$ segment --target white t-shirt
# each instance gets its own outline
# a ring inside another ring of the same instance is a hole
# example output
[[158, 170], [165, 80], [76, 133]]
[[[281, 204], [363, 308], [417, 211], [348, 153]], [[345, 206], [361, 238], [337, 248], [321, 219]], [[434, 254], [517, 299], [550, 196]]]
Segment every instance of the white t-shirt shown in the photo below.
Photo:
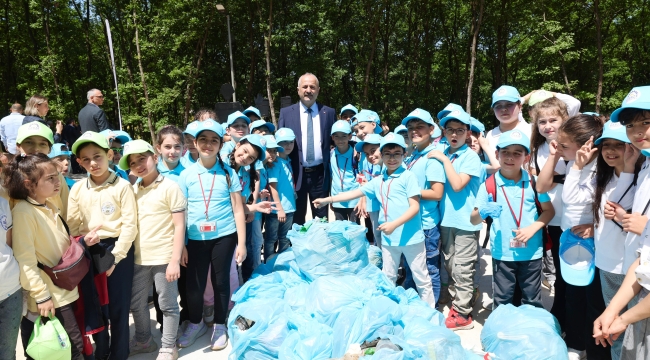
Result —
[[19, 279], [20, 269], [18, 263], [14, 257], [12, 249], [6, 244], [6, 234], [8, 230], [12, 228], [12, 217], [8, 202], [5, 198], [0, 198], [0, 301], [4, 300], [21, 288]]
[[[502, 133], [498, 126], [488, 132], [485, 136], [488, 141], [491, 150], [493, 154], [496, 152], [496, 148], [500, 137]], [[526, 122], [519, 121], [515, 127], [515, 129], [522, 131], [530, 140], [531, 134], [531, 125]]]
[[593, 215], [591, 206], [593, 202], [593, 196], [595, 192], [595, 172], [596, 162], [595, 158], [591, 163], [587, 164], [581, 171], [572, 168], [574, 161], [570, 161], [567, 165], [567, 173], [562, 193], [563, 207], [563, 216], [561, 222], [561, 227], [563, 231], [582, 224], [593, 224]]
[[[648, 216], [650, 211], [642, 212], [650, 199], [650, 158], [646, 158], [646, 160], [642, 166], [638, 176], [634, 199], [632, 207], [632, 212], [638, 212]], [[650, 251], [650, 220], [646, 225], [645, 230], [641, 236], [628, 231], [625, 241], [625, 252], [623, 264], [624, 273], [636, 259], [638, 256], [637, 250], [639, 250], [642, 246]], [[647, 286], [642, 283], [640, 284], [649, 289]], [[646, 259], [650, 261], [650, 256]]]
[[[562, 196], [563, 184], [555, 184], [553, 188], [547, 192], [550, 198], [555, 211], [555, 215], [551, 220], [548, 225], [553, 226], [561, 226], [561, 222], [563, 210]], [[537, 154], [537, 162], [540, 172], [546, 163], [550, 154], [549, 144], [545, 142], [539, 148]], [[557, 163], [554, 170], [558, 175], [566, 175], [567, 166], [566, 162], [561, 158]]]

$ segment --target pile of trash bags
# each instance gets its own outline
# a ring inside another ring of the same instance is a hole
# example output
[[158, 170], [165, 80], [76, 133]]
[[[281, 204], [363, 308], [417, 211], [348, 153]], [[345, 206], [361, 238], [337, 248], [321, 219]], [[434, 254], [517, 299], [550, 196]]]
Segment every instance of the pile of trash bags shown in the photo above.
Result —
[[481, 334], [481, 342], [485, 351], [493, 354], [492, 359], [520, 359], [524, 360], [549, 359], [568, 359], [567, 347], [560, 335], [560, 326], [554, 316], [544, 309], [528, 305], [518, 307], [508, 304], [500, 306], [490, 314], [484, 325]]
[[463, 348], [459, 336], [444, 327], [444, 316], [419, 298], [414, 290], [394, 286], [381, 271], [381, 250], [369, 246], [365, 238], [365, 228], [349, 221], [323, 222], [317, 219], [300, 226], [295, 224], [288, 235], [292, 243], [292, 248], [272, 258], [256, 269], [251, 279], [234, 294], [232, 299], [236, 304], [229, 315], [228, 331], [232, 344], [231, 360], [257, 359], [306, 360], [349, 359], [400, 360], [423, 359], [482, 359], [483, 357]]

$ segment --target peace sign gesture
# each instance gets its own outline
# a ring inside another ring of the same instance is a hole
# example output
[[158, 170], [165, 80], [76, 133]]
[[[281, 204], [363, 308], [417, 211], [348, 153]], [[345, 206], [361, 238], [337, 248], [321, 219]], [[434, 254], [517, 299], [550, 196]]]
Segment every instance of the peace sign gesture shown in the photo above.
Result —
[[575, 165], [580, 171], [587, 164], [588, 164], [593, 155], [598, 152], [598, 148], [593, 146], [594, 145], [593, 140], [593, 136], [591, 136], [589, 140], [582, 146], [578, 149], [576, 153]]

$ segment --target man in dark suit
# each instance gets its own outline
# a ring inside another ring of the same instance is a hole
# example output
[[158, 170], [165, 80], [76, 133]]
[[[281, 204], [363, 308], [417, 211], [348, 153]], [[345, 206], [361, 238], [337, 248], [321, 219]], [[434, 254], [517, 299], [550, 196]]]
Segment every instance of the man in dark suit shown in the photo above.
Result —
[[97, 89], [92, 89], [87, 92], [88, 104], [79, 112], [78, 119], [82, 134], [88, 131], [100, 132], [110, 128], [105, 112], [100, 107], [103, 103], [104, 97], [101, 91]]
[[326, 218], [328, 214], [328, 207], [317, 209], [310, 203], [313, 199], [328, 197], [330, 186], [330, 153], [331, 139], [330, 134], [332, 126], [336, 120], [335, 109], [316, 103], [320, 88], [318, 79], [312, 73], [306, 73], [299, 78], [297, 90], [300, 100], [297, 104], [281, 109], [279, 121], [279, 128], [286, 127], [292, 129], [296, 136], [295, 149], [290, 155], [297, 196], [293, 222], [297, 224], [304, 224], [308, 201], [311, 206], [311, 210], [314, 217]]

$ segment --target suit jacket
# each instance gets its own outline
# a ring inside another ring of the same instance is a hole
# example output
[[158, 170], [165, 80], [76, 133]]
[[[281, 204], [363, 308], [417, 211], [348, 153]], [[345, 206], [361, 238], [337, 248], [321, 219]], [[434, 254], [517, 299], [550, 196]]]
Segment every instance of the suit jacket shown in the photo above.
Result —
[[91, 103], [87, 103], [85, 107], [79, 112], [78, 116], [78, 120], [82, 133], [89, 131], [100, 132], [109, 129], [110, 127], [108, 123], [107, 117], [104, 111], [96, 105]]
[[[299, 103], [280, 109], [280, 116], [278, 124], [280, 128], [284, 127], [292, 129], [296, 136], [294, 147], [294, 151], [289, 155], [296, 185], [296, 192], [300, 189], [303, 173], [303, 168], [301, 162], [303, 149], [302, 148], [302, 135], [300, 113], [301, 107]], [[334, 109], [317, 103], [319, 116], [324, 172], [323, 188], [325, 193], [329, 193], [330, 187], [330, 151], [332, 143], [330, 134], [332, 126], [336, 120], [336, 114]]]

